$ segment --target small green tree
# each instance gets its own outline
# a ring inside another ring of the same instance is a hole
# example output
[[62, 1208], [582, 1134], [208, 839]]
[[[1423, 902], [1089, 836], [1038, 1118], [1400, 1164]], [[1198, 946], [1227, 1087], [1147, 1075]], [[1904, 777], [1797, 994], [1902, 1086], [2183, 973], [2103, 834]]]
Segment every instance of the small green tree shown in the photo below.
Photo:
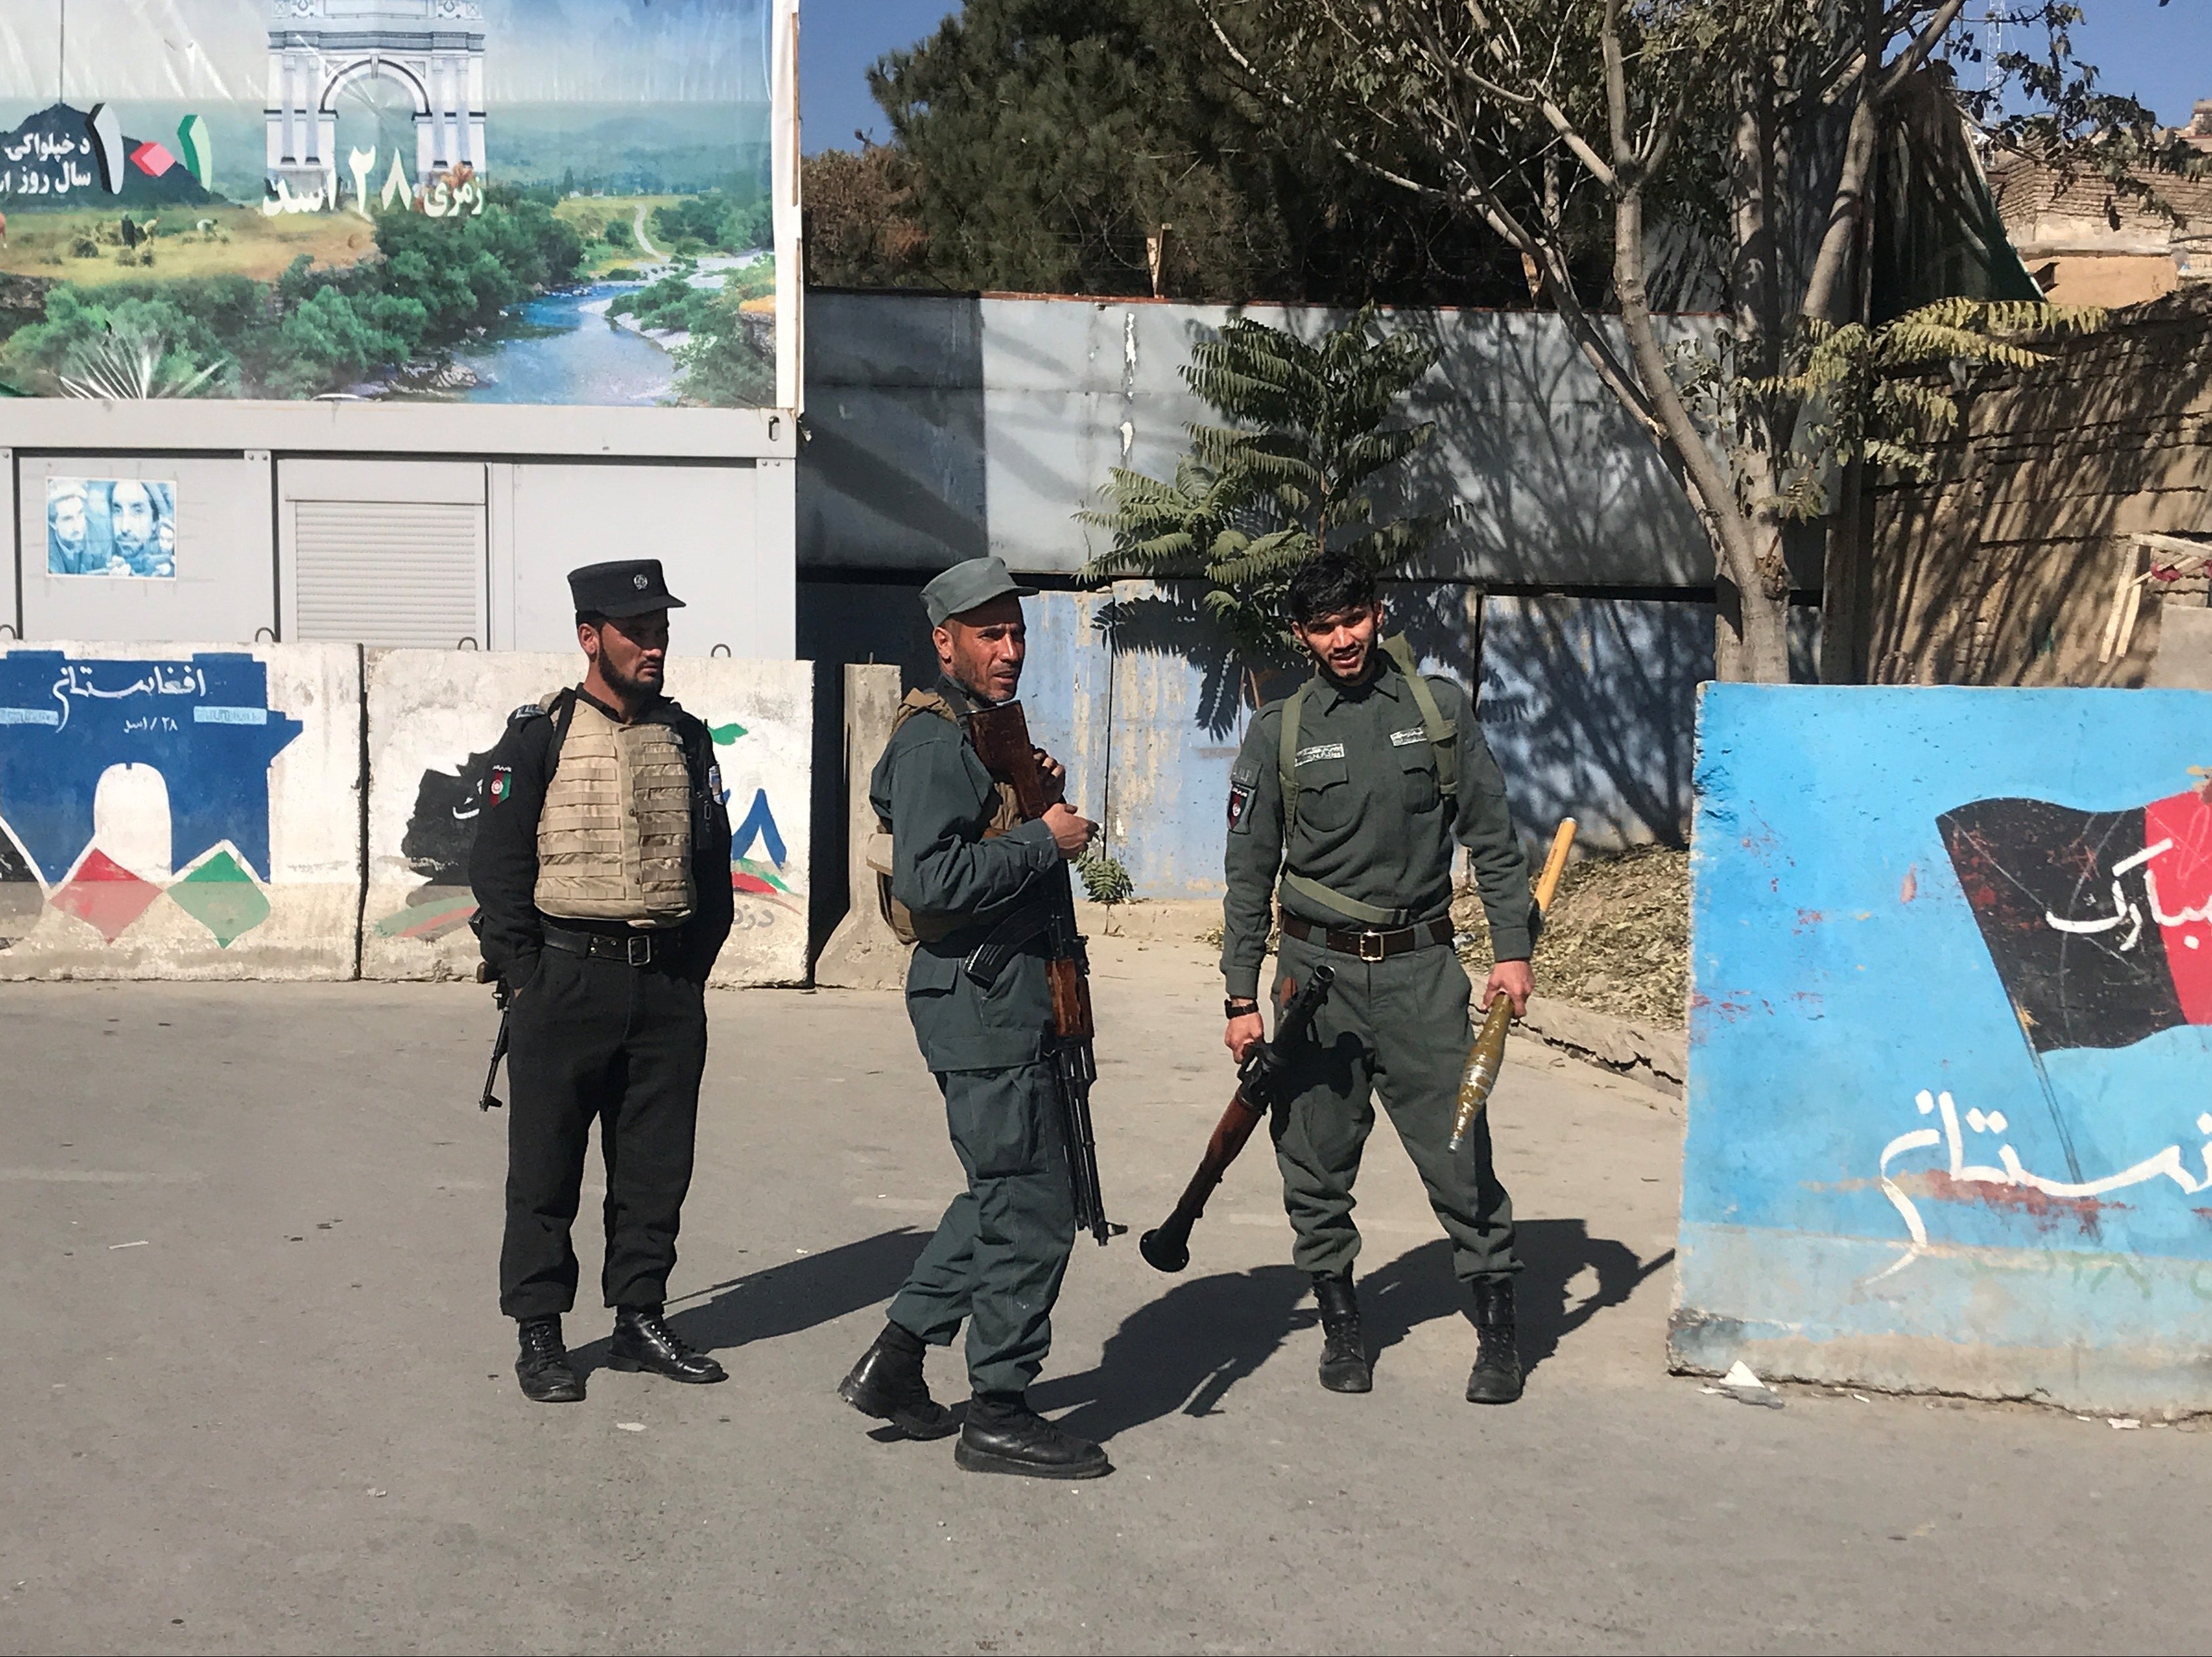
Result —
[[1087, 564], [1083, 578], [1095, 585], [1125, 578], [1204, 580], [1204, 606], [1251, 667], [1286, 666], [1296, 656], [1280, 622], [1284, 592], [1295, 573], [1323, 549], [1348, 553], [1383, 571], [1400, 565], [1428, 542], [1452, 514], [1446, 512], [1407, 515], [1378, 525], [1369, 487], [1432, 438], [1434, 422], [1389, 424], [1407, 392], [1435, 364], [1434, 347], [1408, 332], [1382, 332], [1370, 307], [1314, 342], [1243, 318], [1228, 321], [1217, 338], [1197, 344], [1182, 375], [1199, 397], [1232, 425], [1191, 425], [1191, 448], [1170, 482], [1116, 467], [1102, 491], [1109, 505], [1078, 516], [1112, 534], [1112, 548]]

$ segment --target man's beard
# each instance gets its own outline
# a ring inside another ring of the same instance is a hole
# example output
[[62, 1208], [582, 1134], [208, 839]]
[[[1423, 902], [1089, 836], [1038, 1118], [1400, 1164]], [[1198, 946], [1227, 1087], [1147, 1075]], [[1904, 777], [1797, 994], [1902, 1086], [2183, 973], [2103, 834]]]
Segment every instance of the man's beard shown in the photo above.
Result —
[[659, 685], [625, 673], [603, 653], [599, 663], [601, 676], [609, 687], [626, 701], [646, 701], [658, 694]]

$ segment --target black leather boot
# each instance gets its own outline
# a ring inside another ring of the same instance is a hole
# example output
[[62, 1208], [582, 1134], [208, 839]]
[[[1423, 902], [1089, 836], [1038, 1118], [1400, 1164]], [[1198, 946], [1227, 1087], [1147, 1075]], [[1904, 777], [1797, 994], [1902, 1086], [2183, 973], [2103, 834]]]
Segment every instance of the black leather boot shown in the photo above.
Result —
[[1365, 1350], [1355, 1290], [1350, 1277], [1315, 1276], [1314, 1282], [1324, 1342], [1319, 1365], [1319, 1381], [1323, 1388], [1339, 1393], [1364, 1393], [1371, 1390], [1373, 1372]]
[[1477, 1278], [1470, 1284], [1478, 1340], [1478, 1354], [1465, 1394], [1469, 1402], [1507, 1405], [1521, 1398], [1524, 1387], [1516, 1335], [1514, 1287], [1511, 1277]]
[[1030, 1410], [1022, 1394], [976, 1394], [971, 1399], [955, 1451], [956, 1465], [967, 1471], [1016, 1474], [1044, 1478], [1071, 1479], [1097, 1478], [1113, 1471], [1102, 1446], [1066, 1431]]
[[620, 1371], [649, 1371], [686, 1384], [709, 1384], [726, 1381], [727, 1373], [716, 1361], [691, 1349], [665, 1326], [659, 1307], [617, 1308], [611, 1342], [609, 1367]]
[[889, 1422], [910, 1439], [923, 1441], [942, 1438], [956, 1430], [957, 1425], [951, 1411], [932, 1399], [924, 1375], [925, 1342], [903, 1327], [888, 1320], [884, 1330], [837, 1387], [840, 1396], [866, 1416]]
[[585, 1387], [574, 1371], [562, 1339], [561, 1320], [557, 1315], [518, 1320], [519, 1355], [515, 1367], [522, 1393], [532, 1401], [549, 1403], [580, 1402], [586, 1398]]

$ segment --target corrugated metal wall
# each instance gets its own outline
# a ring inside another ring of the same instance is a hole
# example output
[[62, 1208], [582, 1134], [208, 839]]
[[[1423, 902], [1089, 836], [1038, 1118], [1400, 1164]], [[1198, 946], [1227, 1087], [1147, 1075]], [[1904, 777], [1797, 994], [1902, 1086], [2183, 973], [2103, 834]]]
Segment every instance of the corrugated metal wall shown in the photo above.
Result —
[[[1180, 379], [1192, 345], [1232, 314], [1227, 309], [1140, 301], [818, 293], [809, 295], [808, 432], [799, 477], [799, 652], [822, 661], [897, 661], [914, 684], [935, 672], [917, 589], [937, 569], [988, 550], [1054, 589], [1030, 602], [1031, 655], [1023, 689], [1033, 729], [1069, 766], [1075, 796], [1096, 814], [1146, 898], [1217, 895], [1227, 774], [1253, 708], [1244, 677], [1187, 592], [1127, 582], [1100, 594], [1070, 591], [1097, 536], [1074, 519], [1115, 465], [1170, 473], [1190, 423], [1208, 416]], [[1465, 312], [1401, 313], [1389, 322], [1431, 335], [1441, 361], [1415, 404], [1440, 429], [1407, 485], [1424, 508], [1456, 501], [1466, 516], [1419, 579], [1391, 585], [1393, 614], [1432, 667], [1480, 688], [1480, 711], [1525, 833], [1534, 839], [1571, 812], [1593, 849], [1681, 837], [1686, 828], [1697, 683], [1711, 676], [1713, 623], [1708, 544], [1671, 480], [1550, 315]], [[1310, 334], [1336, 320], [1332, 313], [1251, 307], [1242, 314]], [[1703, 321], [1669, 321], [1685, 337]]]

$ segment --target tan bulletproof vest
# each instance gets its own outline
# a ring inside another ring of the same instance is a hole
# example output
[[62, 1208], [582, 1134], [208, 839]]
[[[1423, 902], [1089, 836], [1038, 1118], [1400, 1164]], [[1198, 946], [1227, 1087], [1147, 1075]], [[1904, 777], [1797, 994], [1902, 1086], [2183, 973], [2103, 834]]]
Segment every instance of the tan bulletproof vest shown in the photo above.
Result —
[[675, 731], [663, 723], [618, 724], [586, 698], [577, 696], [554, 775], [548, 786], [538, 827], [538, 875], [533, 896], [540, 912], [558, 918], [625, 921], [641, 926], [672, 926], [691, 914], [696, 900], [691, 870], [690, 781], [681, 743]]
[[[971, 923], [972, 914], [912, 911], [891, 894], [891, 880], [894, 866], [894, 840], [890, 828], [879, 822], [878, 832], [871, 836], [865, 855], [867, 865], [877, 876], [879, 907], [895, 937], [904, 944], [937, 941]], [[907, 694], [895, 718], [890, 734], [894, 736], [908, 719], [926, 712], [959, 725], [961, 719], [942, 694], [918, 689]], [[994, 779], [996, 806], [981, 837], [987, 840], [1003, 835], [1023, 821], [1015, 790], [1011, 783]]]

